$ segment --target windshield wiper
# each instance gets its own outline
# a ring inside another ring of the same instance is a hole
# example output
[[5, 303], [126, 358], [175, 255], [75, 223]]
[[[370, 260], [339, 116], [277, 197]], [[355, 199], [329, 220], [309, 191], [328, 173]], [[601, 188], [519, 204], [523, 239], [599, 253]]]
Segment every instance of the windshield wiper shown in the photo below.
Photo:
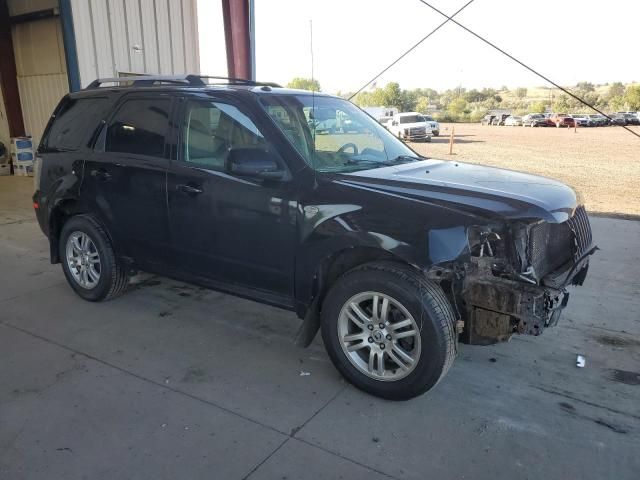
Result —
[[401, 155], [391, 159], [384, 160], [362, 159], [353, 159], [353, 158], [346, 160], [345, 165], [350, 165], [373, 164], [383, 166], [390, 166], [417, 161], [423, 160], [423, 158], [415, 157], [407, 155]]
[[385, 164], [396, 165], [394, 164], [409, 163], [423, 160], [426, 158], [424, 157], [416, 157], [408, 155], [400, 155], [392, 159], [387, 160], [386, 159]]

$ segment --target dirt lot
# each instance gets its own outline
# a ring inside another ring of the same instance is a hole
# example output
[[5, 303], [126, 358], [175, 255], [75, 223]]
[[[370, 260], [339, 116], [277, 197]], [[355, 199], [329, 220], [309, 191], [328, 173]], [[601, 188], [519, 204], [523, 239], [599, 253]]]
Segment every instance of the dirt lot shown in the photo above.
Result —
[[[572, 129], [507, 127], [489, 127], [476, 124], [455, 124], [455, 156], [449, 156], [449, 135], [453, 125], [443, 123], [441, 137], [433, 138], [432, 143], [412, 143], [411, 147], [422, 154], [433, 157], [483, 164], [529, 172], [558, 179], [572, 186], [582, 194], [587, 207], [590, 211], [609, 214], [640, 215], [640, 139], [619, 127], [583, 128], [574, 133]], [[639, 132], [640, 127], [630, 127]]]

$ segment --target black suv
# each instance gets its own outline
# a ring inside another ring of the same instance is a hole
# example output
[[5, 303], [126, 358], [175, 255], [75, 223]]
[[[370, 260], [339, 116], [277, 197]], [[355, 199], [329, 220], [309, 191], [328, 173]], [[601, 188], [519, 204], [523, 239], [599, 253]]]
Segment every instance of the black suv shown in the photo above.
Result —
[[[568, 299], [567, 287], [584, 283], [590, 255], [594, 250], [588, 218], [573, 189], [553, 180], [505, 170], [421, 157], [353, 104], [337, 97], [245, 81], [186, 76], [182, 77], [141, 77], [101, 80], [62, 99], [46, 128], [36, 159], [36, 191], [33, 198], [39, 224], [50, 241], [51, 262], [61, 264], [70, 286], [83, 298], [94, 302], [109, 299], [125, 291], [130, 273], [143, 269], [294, 311], [303, 320], [297, 343], [308, 345], [321, 327], [325, 347], [338, 370], [357, 387], [384, 398], [407, 399], [431, 389], [448, 370], [457, 352], [458, 340], [479, 345], [507, 340], [514, 332], [537, 335], [556, 322]], [[358, 132], [335, 129], [316, 136], [314, 126], [323, 122], [359, 124]]]

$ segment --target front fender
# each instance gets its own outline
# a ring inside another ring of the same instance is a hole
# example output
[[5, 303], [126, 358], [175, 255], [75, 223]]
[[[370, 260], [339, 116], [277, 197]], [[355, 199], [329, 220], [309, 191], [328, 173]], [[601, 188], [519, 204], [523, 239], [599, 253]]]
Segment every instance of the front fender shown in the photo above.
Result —
[[317, 284], [321, 266], [331, 259], [350, 249], [367, 249], [370, 255], [374, 252], [380, 252], [380, 257], [394, 259], [424, 271], [435, 265], [466, 259], [469, 255], [469, 249], [466, 224], [460, 224], [458, 219], [452, 222], [450, 216], [436, 225], [430, 226], [421, 220], [422, 215], [410, 212], [394, 216], [387, 210], [372, 210], [367, 212], [363, 207], [353, 204], [305, 206], [301, 212], [302, 216], [299, 220], [301, 237], [296, 255], [296, 300], [303, 305], [309, 305], [318, 289]]

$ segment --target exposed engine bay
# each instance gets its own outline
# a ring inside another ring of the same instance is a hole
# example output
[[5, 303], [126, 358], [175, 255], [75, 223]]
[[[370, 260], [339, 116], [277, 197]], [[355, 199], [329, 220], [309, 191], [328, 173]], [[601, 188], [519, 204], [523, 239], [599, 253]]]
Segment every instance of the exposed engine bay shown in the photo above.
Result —
[[469, 228], [467, 232], [470, 255], [468, 262], [460, 263], [430, 273], [430, 277], [440, 279], [443, 288], [447, 291], [460, 319], [461, 340], [465, 343], [486, 345], [508, 340], [514, 333], [540, 335], [545, 328], [556, 325], [569, 297], [567, 287], [571, 285], [582, 285], [587, 275], [589, 256], [598, 248], [592, 245], [592, 235], [587, 215], [583, 207], [578, 207], [571, 218], [562, 223], [551, 223], [540, 221], [530, 223], [518, 222], [507, 225], [481, 226]]

